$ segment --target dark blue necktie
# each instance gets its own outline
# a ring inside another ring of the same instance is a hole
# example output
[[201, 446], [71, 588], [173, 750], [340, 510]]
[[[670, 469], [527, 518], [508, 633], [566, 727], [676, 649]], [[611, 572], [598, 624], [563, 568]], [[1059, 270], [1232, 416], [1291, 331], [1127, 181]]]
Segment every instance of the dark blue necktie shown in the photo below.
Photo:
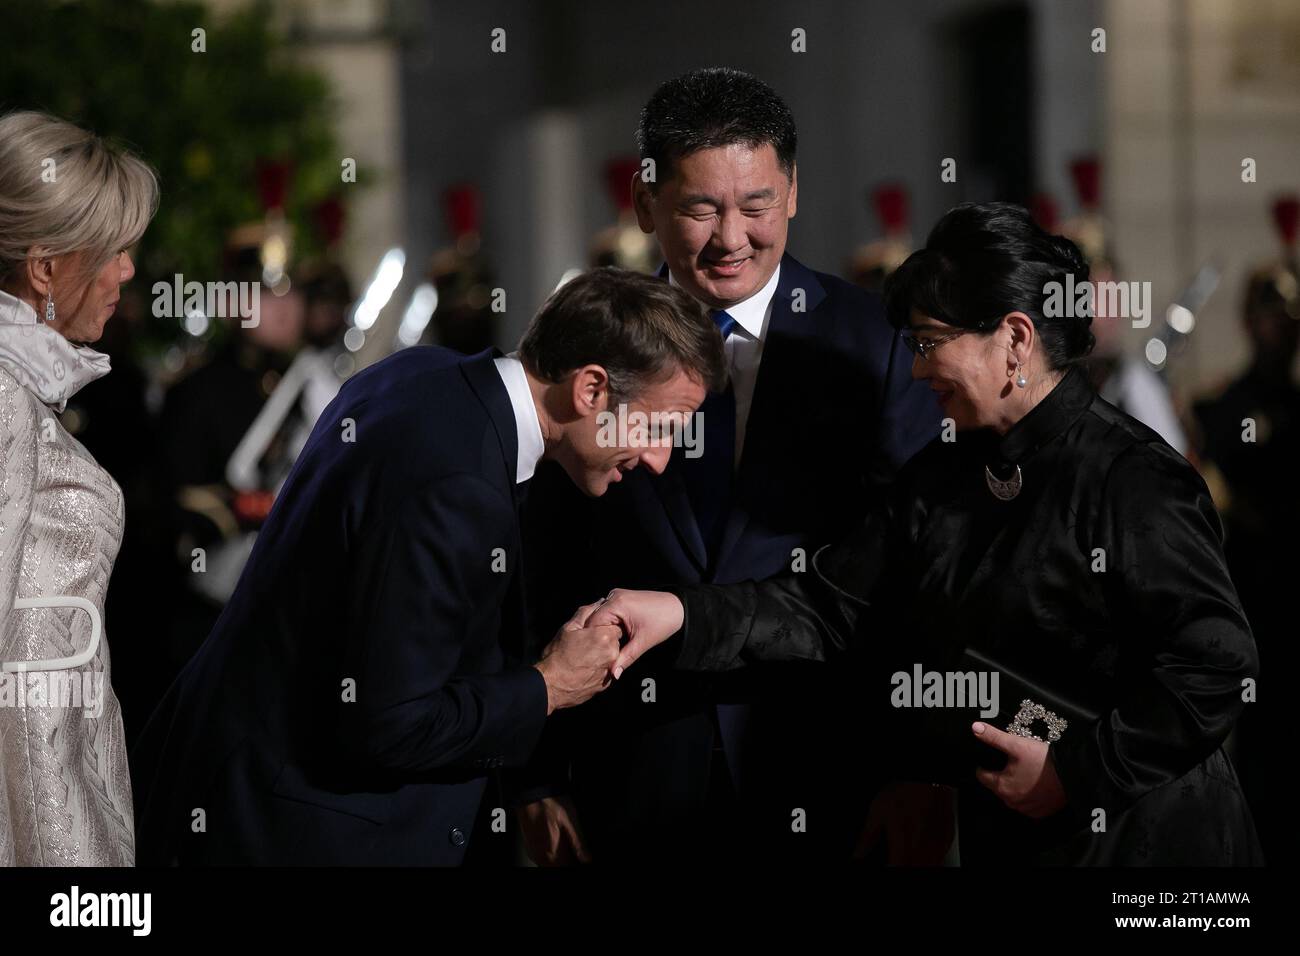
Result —
[[711, 319], [718, 328], [724, 343], [735, 327], [736, 321], [729, 313], [724, 310], [716, 310], [711, 313]]
[[[686, 460], [685, 474], [688, 496], [708, 553], [710, 569], [714, 568], [731, 501], [736, 433], [735, 397], [732, 385], [729, 380], [725, 392], [709, 392], [700, 408], [703, 418], [703, 452], [697, 460]], [[734, 328], [736, 320], [724, 310], [712, 312], [711, 317], [719, 329], [724, 341]]]

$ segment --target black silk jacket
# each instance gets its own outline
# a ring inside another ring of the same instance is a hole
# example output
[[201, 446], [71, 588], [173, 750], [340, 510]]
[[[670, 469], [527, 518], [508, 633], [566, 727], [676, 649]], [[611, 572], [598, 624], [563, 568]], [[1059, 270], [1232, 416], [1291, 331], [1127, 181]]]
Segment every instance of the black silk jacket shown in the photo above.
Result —
[[[958, 785], [962, 864], [1247, 865], [1263, 863], [1249, 811], [1222, 745], [1249, 696], [1258, 668], [1255, 644], [1223, 558], [1221, 525], [1205, 485], [1193, 467], [1151, 430], [1097, 396], [1080, 368], [1071, 368], [1048, 396], [1002, 437], [984, 429], [937, 439], [904, 466], [889, 502], [842, 542], [818, 550], [806, 571], [758, 582], [677, 588], [687, 610], [676, 664], [688, 670], [728, 670], [756, 661], [833, 660], [841, 672], [844, 699], [826, 703], [834, 719], [863, 724], [862, 749], [846, 759], [887, 760], [898, 776]], [[1049, 751], [1067, 795], [1067, 809], [1037, 822], [1008, 809], [975, 779], [976, 766], [997, 767], [999, 754], [974, 739], [969, 725], [983, 718], [1004, 729], [1026, 698], [1069, 721]], [[919, 672], [998, 672], [998, 716], [979, 706], [914, 706], [899, 706], [899, 675], [915, 676]], [[1009, 501], [993, 495], [985, 466], [1004, 479], [1020, 468], [1021, 490]]]

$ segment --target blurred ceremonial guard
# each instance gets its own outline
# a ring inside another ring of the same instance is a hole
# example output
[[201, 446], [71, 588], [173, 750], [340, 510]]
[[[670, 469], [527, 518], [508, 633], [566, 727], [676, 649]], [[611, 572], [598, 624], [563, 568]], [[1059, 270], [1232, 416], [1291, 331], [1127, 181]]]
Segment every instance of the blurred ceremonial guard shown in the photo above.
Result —
[[861, 246], [850, 259], [847, 269], [848, 277], [858, 285], [878, 294], [882, 291], [885, 278], [899, 266], [912, 251], [908, 197], [905, 187], [899, 184], [884, 184], [871, 191], [871, 199], [883, 233], [881, 238]]
[[[161, 485], [167, 490], [172, 516], [171, 536], [178, 587], [171, 589], [175, 601], [173, 638], [168, 649], [177, 670], [207, 636], [232, 588], [251, 546], [251, 535], [270, 510], [270, 495], [235, 491], [227, 480], [227, 464], [292, 360], [301, 341], [304, 309], [301, 293], [295, 288], [278, 297], [262, 286], [258, 323], [246, 329], [237, 314], [225, 321], [224, 339], [209, 359], [172, 386], [165, 396], [159, 428]], [[256, 244], [232, 249], [224, 280], [260, 284], [261, 271]]]
[[343, 207], [337, 197], [321, 204], [314, 212], [325, 251], [318, 261], [304, 265], [297, 273], [303, 309], [301, 346], [227, 462], [225, 478], [237, 494], [260, 496], [270, 505], [304, 446], [317, 420], [356, 367], [355, 358], [344, 342], [354, 301], [351, 285], [336, 256], [343, 227]]
[[[230, 459], [285, 373], [302, 341], [304, 306], [301, 291], [294, 288], [287, 270], [293, 244], [283, 214], [289, 186], [290, 168], [282, 162], [261, 164], [258, 185], [265, 218], [236, 229], [229, 238], [224, 258], [222, 282], [239, 284], [240, 291], [224, 304], [225, 319], [206, 315], [189, 331], [201, 335], [215, 322], [225, 322], [212, 330], [213, 348], [207, 360], [176, 382], [165, 395], [159, 428], [159, 483], [169, 502], [172, 580], [168, 589], [170, 633], [161, 656], [168, 677], [158, 689], [159, 695], [208, 634], [243, 567], [257, 529], [270, 509], [271, 493], [234, 489], [227, 478]], [[241, 317], [237, 304], [253, 302], [249, 289], [257, 289], [257, 315]]]
[[453, 242], [433, 253], [428, 275], [438, 295], [432, 321], [433, 343], [467, 354], [476, 354], [495, 345], [496, 317], [491, 308], [492, 274], [481, 249], [481, 198], [477, 187], [471, 184], [459, 184], [448, 189], [444, 196], [448, 225]]
[[[1123, 323], [1132, 317], [1107, 314], [1107, 297], [1094, 295], [1094, 312], [1092, 329], [1097, 342], [1086, 364], [1092, 383], [1103, 399], [1152, 428], [1180, 454], [1188, 455], [1189, 446], [1166, 384], [1146, 360], [1124, 350]], [[1108, 234], [1100, 203], [1100, 162], [1092, 156], [1072, 162], [1071, 169], [1081, 213], [1064, 224], [1059, 231], [1077, 244], [1090, 264], [1090, 280], [1095, 284], [1120, 280], [1118, 270], [1108, 240]], [[1050, 203], [1040, 203], [1039, 215], [1049, 214]], [[1055, 223], [1043, 227], [1055, 234]], [[1154, 303], [1147, 305], [1154, 313]]]
[[589, 259], [592, 267], [613, 266], [653, 275], [661, 262], [659, 249], [650, 236], [639, 228], [633, 206], [631, 182], [633, 177], [640, 174], [641, 164], [636, 156], [612, 158], [605, 166], [603, 171], [607, 193], [617, 212], [617, 221], [596, 234], [592, 242]]
[[1241, 316], [1251, 348], [1250, 366], [1217, 397], [1194, 405], [1207, 477], [1226, 527], [1225, 551], [1232, 576], [1258, 642], [1261, 665], [1259, 701], [1246, 708], [1239, 726], [1236, 761], [1264, 848], [1274, 860], [1286, 860], [1297, 843], [1295, 829], [1282, 814], [1289, 813], [1289, 783], [1282, 775], [1287, 763], [1268, 737], [1289, 722], [1285, 684], [1297, 666], [1293, 592], [1300, 575], [1296, 544], [1300, 537], [1300, 502], [1294, 490], [1300, 470], [1300, 391], [1292, 375], [1300, 334], [1300, 271], [1297, 267], [1296, 242], [1300, 201], [1292, 195], [1276, 201], [1273, 212], [1282, 243], [1281, 256], [1256, 268], [1248, 278]]

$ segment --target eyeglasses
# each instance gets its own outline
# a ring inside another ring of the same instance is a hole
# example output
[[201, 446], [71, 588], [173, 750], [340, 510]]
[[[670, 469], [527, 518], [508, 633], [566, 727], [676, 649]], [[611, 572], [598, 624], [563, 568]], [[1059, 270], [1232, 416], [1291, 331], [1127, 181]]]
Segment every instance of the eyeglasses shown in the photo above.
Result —
[[910, 330], [902, 332], [901, 337], [909, 349], [916, 355], [928, 360], [930, 354], [936, 350], [940, 345], [976, 330], [972, 329], [962, 329], [932, 338], [926, 339], [919, 338]]

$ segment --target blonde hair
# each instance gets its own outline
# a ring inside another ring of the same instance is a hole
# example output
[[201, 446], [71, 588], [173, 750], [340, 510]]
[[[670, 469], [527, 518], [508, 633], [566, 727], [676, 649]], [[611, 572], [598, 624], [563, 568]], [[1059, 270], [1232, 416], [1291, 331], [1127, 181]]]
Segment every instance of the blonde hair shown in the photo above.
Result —
[[12, 112], [0, 118], [0, 285], [13, 279], [29, 256], [43, 257], [79, 254], [87, 280], [119, 252], [138, 242], [159, 205], [156, 172], [133, 154], [113, 147], [96, 135], [60, 119], [39, 112]]

